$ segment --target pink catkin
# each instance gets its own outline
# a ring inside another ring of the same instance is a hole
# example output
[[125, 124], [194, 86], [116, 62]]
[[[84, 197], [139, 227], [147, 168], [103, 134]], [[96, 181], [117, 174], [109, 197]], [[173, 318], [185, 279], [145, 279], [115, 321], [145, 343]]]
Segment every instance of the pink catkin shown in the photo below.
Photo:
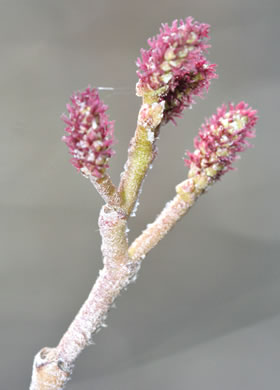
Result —
[[164, 121], [174, 120], [175, 117], [180, 117], [184, 108], [189, 106], [194, 103], [194, 96], [198, 96], [202, 97], [204, 91], [207, 91], [210, 84], [211, 79], [216, 78], [215, 65], [209, 63], [203, 55], [210, 46], [206, 43], [209, 38], [209, 25], [196, 22], [190, 17], [183, 21], [174, 20], [170, 28], [167, 24], [163, 24], [159, 34], [155, 37], [148, 40], [149, 47], [151, 48], [147, 50], [141, 49], [141, 57], [137, 61], [139, 81], [137, 85], [137, 93], [141, 96], [156, 90], [160, 101], [165, 101], [166, 105], [164, 116]]
[[61, 139], [66, 143], [72, 156], [71, 162], [84, 176], [88, 177], [93, 176], [97, 178], [102, 178], [108, 165], [108, 159], [112, 156], [113, 152], [111, 147], [113, 142], [113, 130], [114, 132], [113, 122], [108, 121], [108, 117], [105, 113], [108, 107], [100, 100], [97, 90], [89, 87], [82, 92], [74, 93], [71, 98], [71, 104], [67, 105], [69, 116], [63, 115], [62, 118], [67, 126], [65, 130], [68, 134]]
[[223, 174], [232, 168], [232, 164], [238, 157], [238, 153], [243, 151], [250, 146], [247, 139], [255, 136], [254, 127], [257, 120], [257, 111], [250, 108], [245, 102], [241, 102], [236, 105], [232, 104], [228, 107], [224, 105], [217, 109], [217, 113], [215, 114], [204, 123], [199, 131], [198, 137], [195, 138], [194, 143], [195, 149], [194, 153], [187, 152], [187, 157], [185, 160], [186, 165], [195, 169], [195, 173], [199, 174], [203, 172], [214, 179], [218, 179]]

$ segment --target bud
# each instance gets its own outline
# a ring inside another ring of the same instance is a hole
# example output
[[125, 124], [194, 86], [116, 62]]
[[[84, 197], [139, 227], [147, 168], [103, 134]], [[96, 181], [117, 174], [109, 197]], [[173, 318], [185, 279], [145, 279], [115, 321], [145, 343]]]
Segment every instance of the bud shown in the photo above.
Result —
[[187, 152], [188, 157], [185, 160], [186, 165], [190, 167], [189, 177], [202, 174], [206, 175], [211, 180], [217, 180], [227, 171], [233, 169], [232, 164], [238, 157], [238, 153], [243, 151], [250, 146], [247, 139], [255, 136], [254, 127], [257, 121], [256, 110], [251, 109], [245, 102], [241, 102], [236, 105], [230, 104], [228, 109], [225, 104], [218, 109], [216, 113], [202, 125], [198, 135], [194, 141], [195, 150], [194, 153]]
[[148, 41], [150, 49], [146, 50], [142, 49], [141, 54], [142, 58], [138, 58], [137, 62], [139, 81], [136, 87], [138, 97], [139, 96], [147, 97], [152, 96], [159, 102], [166, 101], [164, 117], [165, 122], [171, 120], [174, 122], [174, 117], [179, 117], [184, 108], [190, 106], [194, 103], [193, 96], [203, 96], [203, 91], [208, 89], [211, 79], [217, 77], [215, 73], [215, 65], [208, 63], [203, 54], [210, 47], [207, 43], [209, 30], [208, 24], [200, 24], [189, 17], [184, 21], [182, 20], [178, 23], [176, 19], [169, 28], [168, 24], [163, 24], [159, 34]]
[[108, 160], [113, 154], [111, 147], [113, 140], [113, 130], [114, 132], [113, 122], [108, 121], [108, 117], [105, 113], [108, 107], [100, 100], [97, 90], [88, 88], [84, 90], [86, 91], [74, 93], [70, 99], [72, 104], [67, 104], [67, 109], [70, 116], [63, 115], [62, 118], [67, 126], [65, 130], [68, 134], [61, 139], [66, 143], [72, 156], [71, 163], [86, 177], [93, 176], [97, 178], [102, 178], [108, 166]]

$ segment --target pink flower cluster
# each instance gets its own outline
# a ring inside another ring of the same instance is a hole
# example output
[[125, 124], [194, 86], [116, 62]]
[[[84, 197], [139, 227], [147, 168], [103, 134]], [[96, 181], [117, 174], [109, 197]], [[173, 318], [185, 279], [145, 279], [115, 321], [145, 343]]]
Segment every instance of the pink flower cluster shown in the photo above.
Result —
[[159, 34], [155, 37], [147, 41], [151, 49], [146, 50], [142, 49], [141, 54], [142, 58], [138, 58], [137, 62], [139, 81], [137, 85], [137, 95], [142, 96], [155, 92], [159, 101], [166, 101], [165, 117], [165, 121], [172, 120], [174, 121], [174, 117], [180, 117], [182, 110], [192, 104], [194, 96], [202, 96], [203, 92], [208, 89], [210, 80], [216, 77], [215, 70], [215, 65], [209, 63], [203, 55], [207, 50], [209, 46], [207, 43], [209, 31], [209, 26], [206, 24], [200, 24], [189, 17], [185, 21], [181, 20], [179, 23], [175, 19], [170, 28], [167, 24], [163, 24]]
[[197, 174], [204, 173], [210, 178], [216, 180], [223, 174], [232, 168], [232, 163], [238, 158], [237, 153], [243, 151], [250, 145], [246, 138], [252, 138], [255, 134], [253, 129], [257, 120], [257, 111], [250, 108], [245, 102], [241, 102], [236, 105], [230, 104], [228, 108], [224, 105], [218, 109], [216, 114], [206, 121], [199, 131], [199, 135], [195, 138], [194, 143], [195, 149], [194, 153], [187, 152], [188, 157], [185, 161], [186, 165], [191, 168], [190, 176]]
[[70, 99], [72, 104], [67, 104], [67, 109], [69, 113], [69, 117], [63, 114], [62, 118], [67, 126], [65, 130], [68, 134], [61, 139], [66, 143], [72, 156], [71, 162], [84, 176], [88, 177], [93, 176], [98, 178], [102, 178], [108, 165], [108, 159], [112, 156], [113, 152], [111, 148], [113, 141], [113, 130], [114, 132], [113, 122], [110, 122], [106, 114], [107, 107], [100, 99], [96, 89], [88, 87], [82, 92], [74, 93]]

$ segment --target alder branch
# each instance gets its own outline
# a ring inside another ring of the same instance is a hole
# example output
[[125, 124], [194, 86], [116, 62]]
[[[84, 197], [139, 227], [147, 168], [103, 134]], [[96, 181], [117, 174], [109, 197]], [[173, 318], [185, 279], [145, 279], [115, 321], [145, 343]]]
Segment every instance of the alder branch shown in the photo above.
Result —
[[229, 109], [224, 105], [203, 125], [194, 143], [195, 149], [194, 153], [187, 153], [186, 163], [190, 168], [188, 179], [179, 184], [176, 188], [177, 195], [170, 201], [152, 224], [128, 247], [127, 230], [127, 220], [134, 210], [144, 178], [156, 155], [156, 141], [161, 125], [181, 115], [182, 111], [193, 103], [193, 96], [201, 96], [203, 91], [207, 90], [211, 79], [216, 78], [215, 65], [209, 63], [204, 56], [208, 46], [205, 42], [208, 38], [209, 25], [197, 23], [191, 17], [183, 21], [174, 21], [171, 26], [163, 25], [158, 36], [148, 41], [150, 49], [141, 51], [142, 58], [137, 60], [139, 80], [136, 87], [137, 95], [144, 98], [139, 112], [135, 134], [131, 141], [128, 152], [128, 158], [117, 190], [106, 172], [109, 159], [114, 153], [112, 149], [114, 129], [106, 114], [107, 107], [100, 99], [97, 90], [89, 87], [71, 96], [71, 104], [66, 105], [70, 117], [64, 116], [67, 134], [63, 138], [72, 156], [71, 162], [85, 176], [89, 178], [106, 203], [101, 210], [98, 223], [102, 240], [101, 248], [104, 265], [87, 299], [56, 347], [52, 348], [44, 348], [35, 356], [30, 390], [62, 390], [70, 377], [76, 359], [83, 349], [92, 342], [92, 337], [104, 324], [108, 313], [114, 301], [123, 289], [136, 278], [143, 258], [168, 232], [189, 209], [206, 189], [232, 168], [232, 163], [237, 157], [238, 152], [243, 151], [247, 145], [247, 139], [254, 136], [253, 128], [257, 120], [256, 112], [242, 101], [236, 105], [230, 104]]

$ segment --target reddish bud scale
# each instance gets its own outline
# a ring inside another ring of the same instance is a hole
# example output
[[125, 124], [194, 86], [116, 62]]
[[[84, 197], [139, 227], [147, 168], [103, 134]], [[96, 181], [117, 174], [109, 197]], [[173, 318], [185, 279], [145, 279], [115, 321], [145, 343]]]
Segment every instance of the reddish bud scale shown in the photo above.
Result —
[[207, 43], [209, 31], [209, 26], [206, 24], [200, 24], [189, 17], [184, 21], [182, 20], [178, 23], [176, 19], [169, 28], [168, 24], [163, 24], [159, 34], [155, 37], [147, 41], [151, 49], [141, 51], [142, 58], [138, 58], [137, 62], [139, 81], [137, 85], [137, 94], [142, 97], [153, 93], [158, 97], [158, 101], [166, 101], [165, 121], [172, 120], [174, 121], [174, 117], [179, 117], [184, 108], [190, 106], [193, 102], [193, 96], [202, 96], [204, 90], [207, 90], [211, 79], [216, 77], [215, 70], [215, 65], [210, 65], [202, 54], [207, 51], [209, 46]]
[[170, 120], [176, 125], [175, 118], [181, 118], [183, 109], [191, 107], [195, 103], [194, 98], [196, 96], [203, 97], [204, 93], [208, 91], [211, 79], [215, 78], [217, 77], [215, 71], [216, 65], [208, 63], [202, 55], [194, 66], [194, 70], [190, 73], [186, 73], [183, 77], [177, 76], [176, 81], [177, 85], [170, 88], [166, 95], [163, 95], [161, 99], [165, 101], [166, 103], [164, 115], [164, 122], [168, 122]]
[[113, 141], [113, 122], [110, 122], [106, 114], [107, 107], [100, 99], [96, 89], [89, 87], [82, 92], [74, 93], [70, 99], [72, 104], [67, 104], [67, 109], [70, 116], [63, 115], [62, 118], [67, 126], [65, 130], [68, 134], [61, 139], [66, 143], [72, 156], [71, 162], [84, 176], [88, 177], [93, 176], [99, 178], [103, 177], [108, 164], [108, 159], [112, 156], [113, 152], [111, 148]]
[[216, 111], [218, 112], [205, 122], [199, 131], [199, 135], [195, 138], [194, 143], [195, 149], [194, 153], [187, 152], [188, 157], [185, 161], [186, 165], [191, 168], [189, 177], [199, 174], [204, 173], [210, 178], [215, 180], [232, 168], [232, 164], [238, 157], [237, 153], [244, 151], [250, 145], [246, 138], [253, 138], [255, 134], [253, 129], [257, 121], [256, 110], [251, 109], [245, 102], [241, 102], [236, 105], [230, 104], [228, 109], [225, 104]]

